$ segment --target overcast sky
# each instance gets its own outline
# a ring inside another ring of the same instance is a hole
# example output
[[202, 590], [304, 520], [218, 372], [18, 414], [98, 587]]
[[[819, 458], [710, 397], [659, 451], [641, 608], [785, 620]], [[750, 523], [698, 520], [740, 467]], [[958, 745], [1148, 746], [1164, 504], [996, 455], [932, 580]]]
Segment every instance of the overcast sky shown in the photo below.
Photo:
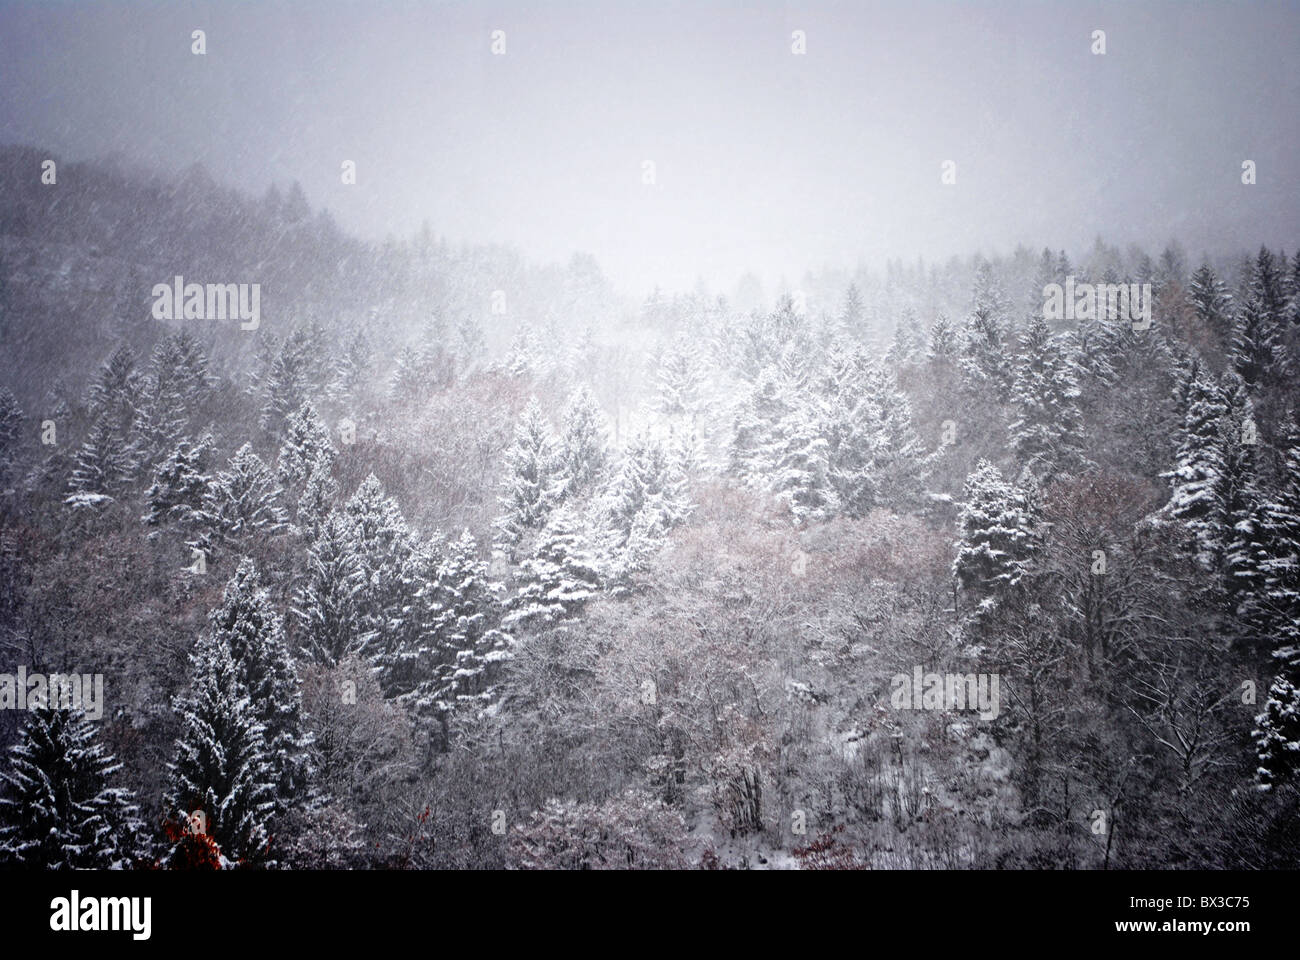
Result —
[[[217, 179], [261, 193], [269, 183], [300, 180], [314, 206], [328, 206], [344, 226], [368, 238], [413, 232], [424, 220], [450, 240], [509, 242], [537, 260], [565, 260], [575, 249], [590, 252], [625, 291], [689, 286], [698, 275], [725, 289], [748, 267], [770, 282], [824, 266], [1009, 250], [1018, 242], [1079, 250], [1096, 236], [1157, 247], [1176, 235], [1192, 254], [1266, 243], [1292, 251], [1299, 242], [1300, 6], [1295, 3], [1178, 3], [734, 2], [334, 3], [8, 3], [0, 0], [0, 142], [38, 145], [75, 160], [116, 152], [175, 170], [201, 161]], [[1256, 161], [1258, 184], [1241, 185], [1241, 162]], [[206, 30], [206, 56], [190, 53], [193, 29]], [[357, 163], [357, 185], [341, 184], [342, 161]], [[1094, 29], [1106, 30], [1106, 55], [1090, 53]], [[491, 53], [493, 30], [506, 32], [506, 54]], [[956, 162], [956, 185], [940, 183], [945, 160]], [[807, 54], [791, 53], [794, 30], [805, 31]], [[643, 184], [644, 161], [655, 163], [655, 185]]]

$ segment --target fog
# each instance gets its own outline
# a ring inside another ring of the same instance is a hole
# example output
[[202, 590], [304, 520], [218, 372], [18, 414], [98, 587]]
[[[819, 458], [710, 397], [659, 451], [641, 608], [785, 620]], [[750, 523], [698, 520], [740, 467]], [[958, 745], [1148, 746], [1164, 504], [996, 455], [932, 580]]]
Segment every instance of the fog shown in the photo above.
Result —
[[[1157, 246], [1177, 235], [1192, 254], [1292, 242], [1297, 233], [1295, 118], [1300, 111], [1300, 79], [1286, 67], [1300, 43], [1300, 9], [1294, 4], [1103, 3], [1086, 5], [917, 3], [349, 4], [319, 1], [263, 5], [110, 3], [0, 4], [0, 141], [45, 147], [73, 160], [115, 155], [174, 171], [201, 162], [219, 181], [254, 191], [299, 179], [313, 205], [328, 207], [345, 228], [369, 239], [408, 235], [424, 225], [453, 241], [505, 243], [540, 261], [565, 261], [573, 251], [590, 252], [624, 293], [690, 286], [698, 279], [726, 291], [749, 269], [771, 287], [824, 267], [1009, 251], [1017, 244], [1076, 249], [1103, 233], [1109, 242]], [[1258, 183], [1241, 184], [1241, 163], [1256, 162]], [[356, 185], [340, 182], [344, 160], [357, 163]], [[195, 29], [205, 30], [206, 55], [190, 52]], [[1093, 54], [1093, 30], [1105, 30], [1106, 54]], [[955, 162], [956, 183], [940, 183], [943, 162]], [[806, 54], [792, 53], [793, 31], [804, 31]], [[505, 31], [505, 54], [491, 51], [495, 30]]]

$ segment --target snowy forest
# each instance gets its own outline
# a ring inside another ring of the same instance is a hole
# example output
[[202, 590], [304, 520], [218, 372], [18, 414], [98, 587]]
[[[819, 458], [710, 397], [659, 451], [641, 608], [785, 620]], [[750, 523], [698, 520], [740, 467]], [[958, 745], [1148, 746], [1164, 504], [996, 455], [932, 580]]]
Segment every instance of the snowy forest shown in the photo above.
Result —
[[[194, 167], [175, 177], [120, 161], [58, 162], [57, 187], [40, 182], [45, 150], [0, 150], [0, 740], [4, 743], [0, 860], [24, 869], [415, 868], [920, 868], [1295, 867], [1300, 851], [1300, 254], [1261, 247], [1222, 257], [1107, 243], [812, 273], [774, 290], [747, 276], [732, 290], [657, 291], [639, 302], [619, 295], [590, 255], [542, 266], [505, 247], [457, 245], [430, 231], [374, 244], [347, 234], [294, 183], [249, 196]], [[154, 289], [177, 278], [260, 283], [260, 320], [159, 318]], [[1048, 319], [1044, 289], [1063, 284], [1150, 284], [1149, 324], [1078, 310], [1079, 319]], [[991, 710], [898, 693], [899, 676], [995, 677]], [[23, 675], [103, 676], [95, 711], [23, 689]]]

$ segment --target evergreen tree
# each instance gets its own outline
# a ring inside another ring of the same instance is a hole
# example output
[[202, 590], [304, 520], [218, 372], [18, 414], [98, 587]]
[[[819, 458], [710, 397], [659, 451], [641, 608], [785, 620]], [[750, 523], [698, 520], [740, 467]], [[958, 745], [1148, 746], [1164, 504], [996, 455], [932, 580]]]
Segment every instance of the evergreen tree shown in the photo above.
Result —
[[27, 869], [123, 869], [137, 856], [138, 810], [129, 791], [109, 784], [122, 767], [97, 743], [92, 725], [81, 710], [49, 705], [29, 711], [18, 741], [11, 749], [12, 767], [0, 777], [6, 785], [8, 796], [0, 800], [0, 864]]
[[1274, 372], [1280, 353], [1278, 326], [1257, 292], [1252, 292], [1242, 311], [1235, 328], [1232, 344], [1232, 357], [1234, 368], [1247, 384], [1253, 387], [1263, 384]]
[[659, 413], [668, 417], [681, 417], [693, 420], [701, 411], [704, 373], [702, 361], [693, 342], [686, 338], [681, 338], [662, 352], [656, 373], [656, 396], [654, 406]]
[[297, 492], [301, 490], [312, 473], [319, 468], [328, 472], [337, 454], [327, 428], [310, 402], [306, 402], [288, 420], [277, 466], [278, 478], [287, 490]]
[[1082, 457], [1082, 420], [1078, 404], [1079, 390], [1068, 357], [1059, 340], [1051, 336], [1047, 322], [1041, 315], [1035, 315], [1025, 328], [1020, 341], [1021, 350], [1011, 397], [1013, 414], [1009, 429], [1011, 449], [1023, 464], [1032, 468], [1039, 476], [1051, 476], [1060, 470], [1068, 470], [1080, 465]]
[[1280, 488], [1262, 513], [1262, 540], [1267, 554], [1259, 565], [1264, 584], [1253, 611], [1256, 625], [1273, 644], [1273, 657], [1277, 670], [1263, 714], [1258, 717], [1254, 735], [1259, 760], [1258, 775], [1260, 788], [1267, 791], [1280, 784], [1295, 781], [1300, 773], [1300, 435], [1292, 434], [1285, 461], [1285, 473]]
[[376, 636], [374, 652], [380, 654], [395, 642], [394, 633], [403, 621], [404, 611], [411, 602], [417, 588], [411, 581], [410, 574], [415, 547], [411, 533], [395, 500], [386, 496], [382, 485], [372, 472], [362, 483], [342, 509], [350, 529], [350, 539], [361, 569], [362, 585], [358, 595], [358, 610], [364, 630]]
[[113, 500], [130, 479], [131, 461], [120, 435], [114, 430], [109, 416], [102, 413], [95, 422], [87, 439], [78, 450], [69, 484], [69, 495], [65, 502], [72, 507], [94, 507]]
[[152, 484], [146, 494], [148, 511], [142, 519], [147, 525], [156, 526], [166, 523], [176, 523], [186, 527], [201, 522], [204, 502], [211, 480], [207, 472], [207, 458], [211, 450], [212, 439], [209, 434], [195, 441], [187, 437], [181, 438], [172, 453], [155, 469]]
[[578, 518], [569, 508], [563, 507], [555, 512], [540, 537], [534, 554], [520, 566], [518, 590], [510, 602], [503, 623], [506, 627], [535, 629], [562, 623], [573, 619], [590, 599], [598, 594], [600, 586], [600, 562], [586, 543]]
[[274, 789], [278, 812], [305, 796], [310, 769], [306, 751], [310, 740], [302, 731], [300, 686], [296, 668], [284, 636], [282, 619], [271, 604], [269, 591], [262, 586], [253, 562], [245, 557], [226, 586], [221, 604], [210, 613], [209, 620], [213, 642], [229, 649], [240, 685], [249, 699], [254, 720], [261, 726], [269, 777]]
[[201, 541], [205, 549], [221, 545], [236, 547], [246, 545], [254, 539], [274, 536], [288, 531], [288, 517], [281, 503], [283, 492], [270, 469], [253, 451], [250, 444], [245, 443], [230, 460], [227, 469], [217, 474], [206, 490], [199, 519], [204, 531]]
[[182, 723], [173, 761], [168, 766], [168, 787], [163, 806], [170, 817], [185, 822], [196, 812], [201, 812], [206, 831], [227, 860], [255, 862], [265, 857], [269, 843], [268, 827], [276, 807], [275, 774], [266, 755], [263, 724], [259, 723], [229, 646], [221, 632], [200, 640], [191, 657], [191, 693], [174, 704]]
[[1231, 342], [1233, 334], [1232, 299], [1227, 287], [1206, 262], [1192, 276], [1188, 291], [1188, 298], [1198, 317], [1215, 336], [1220, 346], [1226, 346]]
[[332, 513], [325, 520], [309, 550], [306, 579], [296, 596], [293, 611], [298, 647], [302, 655], [313, 662], [333, 667], [349, 657], [362, 655], [373, 638], [364, 628], [358, 600], [363, 586], [363, 571], [351, 537], [351, 526], [341, 513]]
[[827, 519], [838, 511], [839, 501], [831, 479], [830, 449], [828, 441], [821, 433], [817, 422], [798, 411], [787, 420], [782, 431], [784, 441], [770, 486], [779, 500], [787, 506], [796, 524]]
[[947, 363], [955, 361], [958, 353], [957, 335], [951, 323], [945, 315], [941, 313], [936, 318], [931, 327], [927, 351], [927, 359], [932, 363]]
[[856, 284], [851, 283], [846, 291], [844, 303], [839, 318], [842, 330], [849, 336], [861, 338], [864, 332], [866, 312], [864, 302]]
[[506, 472], [502, 482], [502, 492], [498, 500], [503, 513], [497, 522], [502, 541], [509, 544], [517, 543], [527, 531], [540, 528], [558, 500], [563, 480], [559, 470], [560, 466], [556, 439], [537, 402], [534, 398], [526, 408], [515, 430], [513, 443], [505, 455]]
[[90, 388], [88, 402], [89, 411], [96, 420], [103, 421], [110, 433], [125, 448], [131, 440], [133, 428], [139, 414], [143, 391], [142, 378], [137, 370], [134, 355], [127, 346], [118, 348], [101, 368]]
[[959, 515], [959, 541], [953, 572], [964, 589], [984, 598], [981, 605], [986, 607], [996, 593], [1019, 584], [1030, 570], [1039, 546], [1036, 518], [1029, 495], [1017, 485], [1006, 480], [995, 466], [982, 459], [966, 480], [963, 501]]
[[1219, 497], [1224, 467], [1221, 432], [1228, 412], [1221, 393], [1213, 382], [1198, 373], [1189, 388], [1186, 413], [1180, 433], [1174, 469], [1164, 474], [1173, 488], [1172, 497], [1166, 508], [1170, 516], [1183, 522], [1196, 537], [1200, 562], [1208, 566], [1221, 551], [1224, 521], [1223, 504]]
[[274, 436], [281, 435], [290, 416], [299, 411], [308, 398], [308, 377], [311, 364], [308, 334], [296, 329], [288, 338], [271, 364], [265, 383], [265, 397], [259, 421], [261, 428]]
[[1012, 382], [1012, 366], [1005, 347], [1003, 325], [994, 310], [980, 305], [968, 318], [962, 341], [959, 361], [965, 386], [972, 394], [1001, 403], [1009, 399]]
[[606, 438], [603, 415], [589, 389], [584, 384], [572, 393], [564, 415], [559, 444], [559, 467], [565, 497], [579, 496], [592, 489], [602, 476], [607, 466]]
[[345, 407], [350, 407], [356, 404], [373, 373], [374, 355], [369, 340], [363, 332], [358, 332], [349, 341], [343, 352], [334, 365], [334, 378], [331, 391], [334, 398]]
[[775, 367], [765, 367], [760, 372], [749, 394], [738, 408], [733, 421], [733, 433], [728, 455], [728, 471], [751, 485], [765, 488], [771, 481], [784, 447], [780, 426], [796, 408], [789, 395], [788, 387]]

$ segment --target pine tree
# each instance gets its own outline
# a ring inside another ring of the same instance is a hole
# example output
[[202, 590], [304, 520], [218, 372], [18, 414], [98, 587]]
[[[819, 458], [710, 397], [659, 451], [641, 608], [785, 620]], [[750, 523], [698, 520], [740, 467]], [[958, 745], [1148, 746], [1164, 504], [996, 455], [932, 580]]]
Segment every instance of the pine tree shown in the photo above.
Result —
[[728, 471], [751, 485], [765, 488], [770, 483], [783, 450], [781, 425], [797, 407], [789, 395], [788, 387], [775, 367], [765, 367], [760, 372], [750, 392], [738, 409], [733, 419], [733, 433], [728, 456]]
[[1233, 334], [1232, 299], [1227, 286], [1216, 274], [1209, 264], [1205, 263], [1192, 275], [1187, 296], [1198, 317], [1215, 336], [1221, 347], [1230, 344]]
[[316, 463], [308, 477], [296, 506], [295, 520], [300, 534], [309, 542], [318, 537], [326, 519], [334, 509], [335, 502], [339, 492], [339, 486], [323, 463]]
[[655, 409], [664, 416], [685, 418], [692, 421], [701, 411], [704, 380], [703, 364], [693, 341], [687, 338], [680, 338], [662, 352], [656, 373], [656, 388]]
[[264, 729], [257, 719], [228, 643], [220, 633], [200, 640], [191, 657], [191, 695], [177, 700], [175, 706], [182, 723], [173, 761], [168, 766], [168, 787], [163, 806], [168, 816], [183, 823], [194, 813], [200, 813], [207, 832], [227, 860], [255, 862], [264, 858], [269, 844], [268, 828], [276, 807], [275, 774], [265, 752]]
[[374, 636], [365, 631], [358, 605], [363, 582], [363, 571], [351, 537], [351, 526], [341, 513], [332, 513], [323, 523], [309, 550], [305, 581], [296, 596], [293, 611], [298, 647], [304, 657], [316, 663], [333, 667], [349, 657], [363, 655]]
[[1211, 565], [1223, 546], [1220, 540], [1224, 523], [1223, 506], [1218, 494], [1224, 469], [1221, 433], [1228, 411], [1217, 385], [1198, 373], [1189, 387], [1186, 412], [1180, 433], [1174, 469], [1164, 474], [1173, 488], [1172, 497], [1166, 508], [1170, 516], [1183, 522], [1195, 536], [1198, 544], [1198, 557], [1203, 565]]
[[190, 333], [183, 331], [159, 340], [151, 355], [149, 370], [144, 380], [139, 413], [136, 424], [136, 448], [140, 462], [150, 468], [171, 450], [189, 425], [192, 416], [208, 389], [207, 360], [200, 346]]
[[800, 411], [788, 418], [783, 428], [784, 445], [778, 458], [771, 486], [779, 501], [787, 505], [796, 524], [827, 519], [838, 511], [839, 501], [831, 479], [830, 450], [828, 441], [822, 434], [816, 421], [805, 416]]
[[386, 496], [382, 483], [371, 473], [344, 506], [343, 513], [349, 525], [349, 535], [362, 572], [362, 584], [358, 597], [358, 610], [364, 630], [375, 635], [374, 652], [380, 654], [394, 642], [393, 632], [402, 622], [403, 612], [415, 595], [416, 585], [411, 582], [410, 573], [415, 547], [411, 533], [396, 501]]
[[300, 492], [311, 474], [319, 468], [328, 471], [334, 462], [337, 452], [331, 440], [328, 429], [317, 414], [314, 405], [306, 401], [287, 421], [284, 439], [280, 450], [277, 468], [278, 479], [288, 491]]
[[607, 466], [606, 437], [603, 415], [589, 389], [584, 384], [572, 393], [564, 414], [559, 443], [559, 472], [563, 479], [563, 491], [566, 498], [582, 495], [592, 489], [600, 480]]
[[503, 512], [497, 523], [503, 543], [516, 544], [527, 531], [540, 528], [559, 499], [562, 481], [556, 439], [537, 402], [534, 398], [526, 408], [515, 430], [513, 443], [505, 455], [506, 472], [502, 482], [502, 494], [497, 498]]
[[502, 624], [507, 627], [533, 629], [560, 624], [573, 619], [587, 602], [598, 594], [600, 587], [600, 563], [586, 542], [577, 516], [566, 506], [556, 511], [539, 538], [535, 553], [521, 564], [518, 590], [510, 602]]
[[623, 455], [619, 470], [605, 492], [603, 513], [608, 527], [625, 543], [632, 530], [637, 517], [644, 514], [657, 529], [665, 531], [683, 520], [691, 509], [684, 490], [684, 482], [663, 445], [643, 435], [633, 437]]
[[150, 527], [172, 522], [187, 528], [201, 521], [204, 501], [211, 479], [208, 474], [207, 459], [212, 447], [211, 435], [206, 435], [194, 442], [187, 437], [181, 438], [172, 452], [154, 471], [153, 481], [146, 495], [149, 510], [142, 519]]
[[986, 605], [993, 594], [1019, 584], [1030, 570], [1039, 546], [1036, 518], [1027, 491], [1006, 480], [995, 466], [982, 459], [966, 480], [962, 505], [959, 514], [959, 541], [953, 571], [963, 588], [985, 598], [982, 605]]
[[1268, 326], [1275, 329], [1281, 324], [1285, 316], [1286, 300], [1284, 285], [1285, 260], [1282, 261], [1282, 270], [1278, 266], [1273, 255], [1266, 247], [1262, 246], [1254, 262], [1251, 277], [1251, 297], [1258, 301], [1258, 305]]
[[373, 373], [374, 359], [373, 350], [364, 332], [357, 332], [348, 342], [343, 352], [334, 365], [334, 376], [331, 392], [333, 398], [345, 407], [352, 407], [357, 403]]
[[64, 502], [74, 508], [97, 507], [113, 500], [130, 480], [131, 460], [120, 435], [115, 431], [108, 414], [100, 414], [88, 437], [76, 454], [73, 472], [69, 481], [69, 495]]
[[297, 671], [284, 636], [282, 619], [271, 604], [269, 591], [261, 585], [254, 563], [245, 557], [226, 586], [221, 604], [210, 613], [209, 620], [213, 642], [228, 648], [235, 665], [237, 677], [250, 702], [253, 718], [262, 727], [263, 745], [278, 812], [306, 795], [309, 766], [306, 751], [310, 740], [302, 731], [300, 686]]
[[955, 361], [958, 353], [957, 335], [951, 323], [945, 315], [941, 313], [936, 318], [930, 330], [927, 352], [927, 359], [932, 363], [949, 363]]
[[1280, 488], [1261, 513], [1262, 537], [1267, 554], [1258, 567], [1263, 579], [1263, 588], [1254, 607], [1255, 624], [1273, 644], [1273, 657], [1277, 670], [1263, 713], [1258, 718], [1254, 736], [1259, 760], [1258, 777], [1260, 789], [1267, 791], [1282, 783], [1293, 782], [1300, 776], [1300, 435], [1292, 434], [1285, 461], [1285, 473]]
[[994, 311], [986, 306], [979, 306], [968, 318], [961, 344], [959, 361], [965, 386], [972, 394], [1001, 403], [1009, 399], [1012, 382], [1012, 366], [1005, 347], [1003, 324]]
[[108, 785], [121, 768], [96, 740], [93, 726], [81, 710], [48, 706], [30, 711], [16, 743], [11, 749], [12, 767], [1, 776], [9, 796], [0, 800], [0, 865], [26, 869], [121, 869], [129, 866], [138, 853], [139, 812], [129, 791]]
[[287, 532], [288, 518], [281, 502], [283, 492], [270, 469], [252, 450], [251, 444], [245, 443], [230, 460], [227, 469], [217, 474], [205, 493], [199, 521], [204, 530], [201, 541], [205, 549], [223, 545], [238, 547], [249, 544], [253, 538], [264, 538]]
[[1280, 353], [1278, 325], [1257, 292], [1252, 292], [1242, 311], [1235, 328], [1232, 344], [1232, 360], [1236, 371], [1251, 388], [1260, 385], [1273, 375]]
[[125, 449], [131, 440], [133, 428], [139, 414], [144, 384], [136, 367], [134, 354], [127, 346], [118, 348], [101, 368], [90, 388], [88, 402], [89, 411], [96, 420], [103, 421], [110, 432]]
[[1035, 315], [1025, 328], [1020, 341], [1021, 353], [1017, 364], [1012, 396], [1013, 418], [1009, 426], [1010, 446], [1023, 465], [1031, 467], [1039, 476], [1049, 477], [1061, 470], [1069, 470], [1079, 465], [1082, 458], [1082, 420], [1078, 404], [1079, 390], [1066, 352], [1059, 340], [1051, 336], [1047, 322], [1041, 315]]
[[844, 304], [841, 310], [839, 319], [842, 330], [849, 336], [861, 338], [864, 332], [864, 328], [866, 312], [864, 303], [856, 284], [851, 283], [846, 291]]
[[482, 707], [493, 701], [499, 667], [511, 657], [512, 638], [501, 629], [501, 607], [496, 586], [489, 582], [487, 565], [478, 555], [476, 540], [466, 529], [460, 538], [450, 543], [438, 567], [432, 599], [432, 633], [440, 650], [436, 706], [443, 713], [473, 706]]
[[272, 362], [266, 378], [265, 397], [259, 421], [261, 428], [274, 436], [280, 436], [290, 416], [297, 412], [308, 399], [308, 376], [311, 363], [308, 334], [296, 329], [288, 338]]

